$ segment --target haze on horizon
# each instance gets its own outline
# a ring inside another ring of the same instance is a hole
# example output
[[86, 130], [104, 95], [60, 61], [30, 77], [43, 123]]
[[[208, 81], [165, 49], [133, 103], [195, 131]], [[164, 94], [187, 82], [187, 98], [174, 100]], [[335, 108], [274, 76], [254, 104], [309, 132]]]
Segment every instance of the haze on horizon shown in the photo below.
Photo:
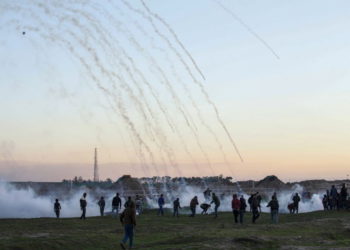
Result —
[[[159, 172], [145, 170], [135, 153], [134, 142], [115, 111], [108, 108], [104, 95], [91, 87], [91, 82], [77, 61], [59, 46], [43, 41], [27, 30], [24, 34], [6, 23], [13, 13], [0, 4], [0, 53], [1, 59], [0, 64], [0, 178], [8, 180], [58, 181], [79, 175], [92, 179], [93, 150], [96, 146], [99, 151], [100, 177], [114, 179], [124, 174], [139, 176], [167, 175], [176, 176], [180, 173], [185, 176], [232, 175], [236, 179], [257, 179], [273, 174], [285, 180], [317, 179], [348, 179], [350, 156], [350, 73], [348, 69], [350, 57], [350, 34], [347, 30], [350, 23], [348, 12], [350, 2], [346, 1], [242, 1], [219, 1], [235, 13], [270, 45], [278, 55], [278, 59], [246, 29], [213, 1], [157, 1], [151, 0], [146, 2], [152, 10], [169, 23], [196, 62], [205, 77], [203, 84], [218, 108], [244, 159], [244, 163], [240, 162], [224, 132], [215, 118], [215, 114], [195, 86], [191, 85], [182, 71], [178, 75], [183, 78], [205, 118], [220, 139], [233, 171], [228, 170], [214, 140], [196, 120], [198, 135], [212, 165], [208, 166], [206, 160], [176, 109], [172, 107], [168, 92], [161, 87], [157, 88], [168, 108], [171, 116], [187, 141], [193, 159], [189, 158], [176, 136], [170, 129], [163, 129], [174, 153], [180, 172], [162, 164], [162, 155], [157, 155]], [[168, 59], [159, 51], [166, 50], [166, 46], [156, 43], [158, 50], [153, 47], [152, 41], [134, 30], [133, 21], [143, 22], [118, 1], [118, 5], [125, 14], [118, 16], [143, 44], [164, 67], [166, 72], [172, 70], [166, 64]], [[178, 85], [177, 79], [173, 78], [172, 84], [181, 97], [191, 116], [195, 116], [195, 110], [191, 109], [191, 102], [185, 98], [186, 94]], [[143, 62], [136, 52], [134, 59], [145, 73], [153, 69]], [[18, 16], [22, 26], [30, 25], [33, 21], [27, 16]], [[139, 117], [134, 117], [143, 134], [147, 133]], [[142, 8], [142, 4], [135, 0], [135, 7]], [[102, 49], [96, 44], [99, 53], [103, 53]], [[136, 109], [130, 104], [130, 113]], [[129, 44], [125, 41], [124, 48], [129, 48]], [[64, 27], [57, 26], [57, 33]], [[146, 32], [151, 27], [145, 26]]]

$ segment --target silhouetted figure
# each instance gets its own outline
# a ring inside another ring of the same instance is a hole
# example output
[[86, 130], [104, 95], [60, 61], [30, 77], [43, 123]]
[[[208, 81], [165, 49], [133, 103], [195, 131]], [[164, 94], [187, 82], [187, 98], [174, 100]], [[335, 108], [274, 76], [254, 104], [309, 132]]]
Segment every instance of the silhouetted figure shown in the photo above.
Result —
[[121, 210], [121, 206], [122, 202], [119, 196], [119, 192], [118, 194], [117, 192], [115, 197], [113, 197], [112, 204], [112, 212], [113, 214], [115, 210], [115, 214], [112, 216], [118, 215], [119, 213], [120, 208]]
[[159, 208], [157, 214], [158, 215], [159, 215], [163, 216], [164, 214], [163, 205], [164, 207], [165, 202], [163, 196], [163, 194], [161, 194], [158, 200], [158, 204]]
[[340, 204], [341, 208], [346, 209], [346, 204], [348, 193], [347, 194], [347, 189], [345, 185], [345, 183], [343, 183], [342, 186], [340, 193], [340, 197], [341, 203], [340, 201], [341, 205]]
[[211, 205], [206, 203], [202, 203], [200, 206], [200, 207], [202, 210], [201, 214], [209, 214], [207, 213], [208, 209], [212, 206]]
[[214, 203], [215, 204], [214, 211], [215, 218], [217, 218], [218, 214], [218, 209], [220, 205], [220, 201], [219, 198], [214, 194], [216, 193], [212, 193], [212, 200], [210, 204]]
[[259, 193], [258, 191], [256, 194], [256, 198], [258, 202], [258, 207], [260, 214], [261, 212], [261, 202], [262, 198], [260, 194]]
[[328, 198], [326, 194], [323, 196], [322, 203], [325, 211], [329, 210], [328, 209]]
[[276, 196], [272, 196], [272, 198], [270, 202], [268, 203], [267, 207], [270, 207], [271, 219], [272, 223], [277, 224], [278, 222], [279, 205], [278, 201]]
[[134, 205], [134, 203], [131, 198], [131, 196], [128, 196], [127, 200], [124, 204], [124, 208], [130, 207], [130, 206]]
[[295, 211], [298, 215], [299, 209], [299, 207], [300, 197], [298, 193], [296, 193], [293, 197], [294, 213]]
[[181, 209], [179, 198], [177, 198], [173, 203], [173, 217], [177, 216], [178, 218], [179, 216], [179, 209]]
[[241, 203], [240, 205], [240, 200], [238, 199], [236, 194], [234, 194], [233, 197], [231, 204], [232, 209], [234, 217], [234, 218], [235, 223], [238, 223], [238, 218], [240, 211]]
[[243, 196], [243, 194], [240, 199], [240, 209], [239, 213], [240, 217], [240, 223], [243, 224], [244, 215], [246, 210], [247, 204], [246, 205], [246, 201]]
[[98, 202], [98, 203], [100, 210], [100, 215], [103, 216], [104, 216], [105, 202], [103, 195]]
[[80, 200], [80, 207], [82, 211], [82, 215], [81, 215], [80, 219], [86, 219], [86, 211], [87, 203], [86, 198], [87, 194], [85, 193], [84, 193]]
[[60, 204], [58, 199], [56, 199], [54, 205], [54, 211], [56, 215], [56, 218], [59, 218], [60, 216], [61, 205]]
[[136, 214], [140, 215], [142, 212], [142, 198], [138, 195], [136, 195], [135, 202], [136, 210]]
[[252, 217], [252, 221], [254, 224], [259, 217], [260, 215], [258, 208], [259, 208], [258, 204], [259, 206], [258, 200], [256, 196], [257, 195], [253, 195], [251, 201]]
[[330, 208], [331, 210], [336, 209], [337, 205], [338, 192], [335, 186], [333, 184], [331, 188], [331, 189], [329, 193], [330, 193]]
[[190, 203], [190, 207], [191, 213], [190, 217], [194, 217], [196, 213], [196, 207], [199, 203], [198, 204], [198, 199], [196, 195], [191, 201]]
[[131, 196], [130, 198], [131, 202], [127, 203], [127, 206], [121, 214], [120, 216], [120, 220], [122, 224], [124, 227], [124, 237], [121, 242], [120, 245], [122, 249], [126, 249], [125, 243], [129, 240], [129, 249], [131, 249], [133, 244], [134, 229], [136, 225], [136, 212], [135, 205], [131, 200]]

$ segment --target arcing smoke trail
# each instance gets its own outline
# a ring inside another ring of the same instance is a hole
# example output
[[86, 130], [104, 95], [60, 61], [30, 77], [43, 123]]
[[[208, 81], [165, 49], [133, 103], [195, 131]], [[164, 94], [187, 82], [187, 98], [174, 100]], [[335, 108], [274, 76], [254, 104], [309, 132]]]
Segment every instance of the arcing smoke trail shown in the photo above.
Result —
[[191, 55], [186, 48], [182, 43], [175, 32], [167, 22], [165, 22], [165, 20], [155, 13], [151, 11], [144, 1], [142, 0], [140, 0], [144, 7], [150, 15], [154, 17], [162, 23], [168, 29], [175, 39], [177, 43], [178, 43], [185, 53], [190, 59], [192, 63], [198, 72], [202, 77], [205, 81], [205, 77], [199, 68], [197, 64]]
[[219, 123], [223, 129], [229, 140], [235, 151], [239, 157], [242, 163], [244, 161], [231, 135], [222, 119], [216, 106], [211, 100], [202, 83], [197, 80], [194, 76], [188, 65], [186, 63], [181, 55], [175, 48], [171, 42], [164, 34], [160, 33], [152, 19], [152, 17], [146, 15], [145, 13], [138, 9], [133, 8], [129, 3], [124, 0], [121, 1], [131, 10], [137, 13], [145, 19], [150, 22], [155, 32], [165, 41], [168, 46], [174, 53], [178, 58], [183, 65], [185, 69], [188, 73], [189, 75], [192, 79], [194, 83], [198, 85], [202, 93], [206, 99], [207, 101], [212, 107], [215, 113], [217, 119]]
[[277, 59], [281, 59], [280, 58], [278, 55], [270, 45], [259, 35], [249, 26], [235, 13], [222, 4], [220, 1], [216, 0], [211, 0], [214, 2], [218, 5], [225, 11], [229, 14], [238, 22], [250, 33], [266, 47]]

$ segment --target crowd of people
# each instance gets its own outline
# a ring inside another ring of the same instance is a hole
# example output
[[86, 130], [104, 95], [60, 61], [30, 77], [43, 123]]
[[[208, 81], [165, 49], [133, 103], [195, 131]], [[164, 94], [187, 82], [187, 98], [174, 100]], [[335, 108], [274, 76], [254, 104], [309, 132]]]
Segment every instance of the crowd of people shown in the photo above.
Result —
[[[136, 224], [136, 215], [140, 215], [143, 210], [143, 202], [141, 197], [137, 194], [134, 201], [129, 195], [124, 204], [124, 209], [121, 213], [122, 207], [122, 200], [118, 192], [112, 199], [112, 210], [111, 212], [113, 217], [119, 216], [121, 222], [124, 227], [124, 237], [120, 243], [122, 248], [125, 249], [125, 245], [128, 240], [130, 249], [133, 243], [133, 231]], [[260, 216], [262, 196], [257, 192], [250, 195], [247, 202], [243, 195], [233, 194], [231, 204], [233, 214], [235, 223], [243, 224], [246, 211], [248, 204], [252, 217], [252, 223], [255, 223]], [[334, 185], [326, 193], [323, 198], [322, 202], [325, 210], [337, 210], [349, 208], [350, 202], [348, 199], [348, 192], [345, 184], [341, 186], [340, 193]], [[199, 205], [198, 197], [194, 196], [191, 200], [189, 205], [190, 211], [189, 217], [195, 217], [198, 205], [202, 210], [201, 214], [208, 214], [208, 210], [213, 205], [213, 212], [214, 218], [218, 218], [218, 210], [220, 206], [220, 198], [208, 188], [203, 192], [204, 198], [204, 202]], [[266, 207], [270, 207], [271, 223], [278, 223], [279, 211], [280, 208], [276, 193], [273, 194]], [[299, 213], [299, 205], [301, 198], [297, 192], [291, 197], [291, 203], [287, 206], [291, 214]], [[80, 208], [82, 212], [80, 219], [86, 219], [87, 198], [87, 193], [84, 193], [80, 200]], [[164, 210], [165, 200], [163, 194], [159, 194], [157, 216], [164, 216]], [[173, 217], [179, 217], [181, 207], [179, 197], [173, 201]], [[106, 203], [104, 197], [101, 197], [97, 203], [100, 209], [100, 215], [104, 217], [104, 212]], [[58, 219], [60, 216], [61, 206], [57, 198], [54, 204], [54, 211]]]

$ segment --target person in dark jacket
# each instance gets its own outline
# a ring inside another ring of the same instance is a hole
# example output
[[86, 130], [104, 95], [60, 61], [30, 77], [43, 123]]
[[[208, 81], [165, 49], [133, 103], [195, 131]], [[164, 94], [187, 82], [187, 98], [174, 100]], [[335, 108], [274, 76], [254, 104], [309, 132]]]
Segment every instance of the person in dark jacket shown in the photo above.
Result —
[[343, 183], [342, 186], [340, 193], [340, 207], [344, 209], [346, 209], [346, 205], [347, 195], [348, 197], [347, 189], [345, 185], [345, 183]]
[[251, 201], [252, 217], [252, 221], [254, 224], [259, 217], [260, 215], [258, 208], [259, 208], [259, 203], [256, 195], [253, 195]]
[[164, 214], [163, 205], [164, 207], [165, 202], [163, 196], [163, 194], [161, 194], [158, 200], [158, 204], [159, 208], [157, 214], [158, 215], [159, 215], [163, 216]]
[[80, 219], [86, 219], [86, 211], [87, 203], [86, 198], [87, 194], [85, 193], [84, 193], [80, 200], [80, 207], [82, 211], [82, 215], [81, 215]]
[[190, 217], [194, 217], [196, 213], [196, 206], [199, 204], [197, 196], [196, 196], [191, 200], [190, 205], [191, 213]]
[[130, 207], [133, 203], [134, 205], [134, 203], [131, 198], [131, 196], [128, 196], [128, 198], [126, 202], [124, 204], [124, 208]]
[[298, 193], [296, 193], [293, 197], [294, 210], [298, 215], [299, 207], [300, 197]]
[[325, 211], [329, 210], [328, 209], [328, 198], [326, 194], [323, 196], [322, 203]]
[[174, 211], [173, 212], [173, 217], [175, 217], [175, 216], [179, 217], [179, 209], [181, 209], [179, 198], [177, 198], [173, 203], [173, 207]]
[[124, 210], [121, 214], [120, 216], [120, 220], [124, 228], [124, 237], [120, 243], [120, 245], [122, 249], [126, 249], [125, 243], [129, 240], [129, 249], [131, 249], [133, 245], [134, 228], [136, 227], [136, 211], [134, 202], [129, 202]]
[[271, 217], [271, 219], [272, 223], [276, 224], [278, 223], [278, 219], [279, 205], [278, 201], [276, 196], [272, 196], [272, 198], [270, 202], [268, 203], [267, 207], [270, 207]]
[[243, 196], [243, 194], [240, 199], [240, 209], [239, 213], [240, 217], [240, 223], [243, 224], [244, 215], [246, 210], [247, 204], [246, 205], [246, 201]]
[[332, 185], [331, 189], [329, 193], [330, 197], [330, 210], [335, 210], [337, 206], [338, 192], [335, 186], [336, 185]]
[[218, 214], [218, 207], [220, 206], [220, 202], [219, 198], [214, 194], [216, 193], [212, 193], [212, 200], [210, 204], [214, 203], [215, 204], [214, 211], [215, 218], [217, 218]]
[[236, 223], [238, 223], [238, 219], [240, 208], [241, 207], [240, 200], [238, 199], [236, 194], [234, 194], [233, 197], [231, 204], [232, 209], [234, 217], [235, 224]]
[[98, 202], [98, 203], [100, 210], [100, 215], [103, 216], [104, 216], [105, 202], [103, 195]]
[[60, 216], [61, 205], [60, 204], [58, 199], [56, 199], [54, 205], [54, 211], [56, 215], [56, 218], [59, 218]]
[[200, 207], [202, 210], [201, 214], [205, 214], [205, 215], [209, 213], [207, 213], [208, 209], [212, 206], [211, 205], [206, 203], [202, 203], [200, 206]]
[[[113, 216], [118, 215], [119, 213], [119, 209], [120, 211], [122, 202], [119, 196], [119, 192], [118, 194], [117, 192], [115, 197], [113, 197], [112, 204], [112, 212]], [[114, 213], [115, 210], [115, 215]]]

